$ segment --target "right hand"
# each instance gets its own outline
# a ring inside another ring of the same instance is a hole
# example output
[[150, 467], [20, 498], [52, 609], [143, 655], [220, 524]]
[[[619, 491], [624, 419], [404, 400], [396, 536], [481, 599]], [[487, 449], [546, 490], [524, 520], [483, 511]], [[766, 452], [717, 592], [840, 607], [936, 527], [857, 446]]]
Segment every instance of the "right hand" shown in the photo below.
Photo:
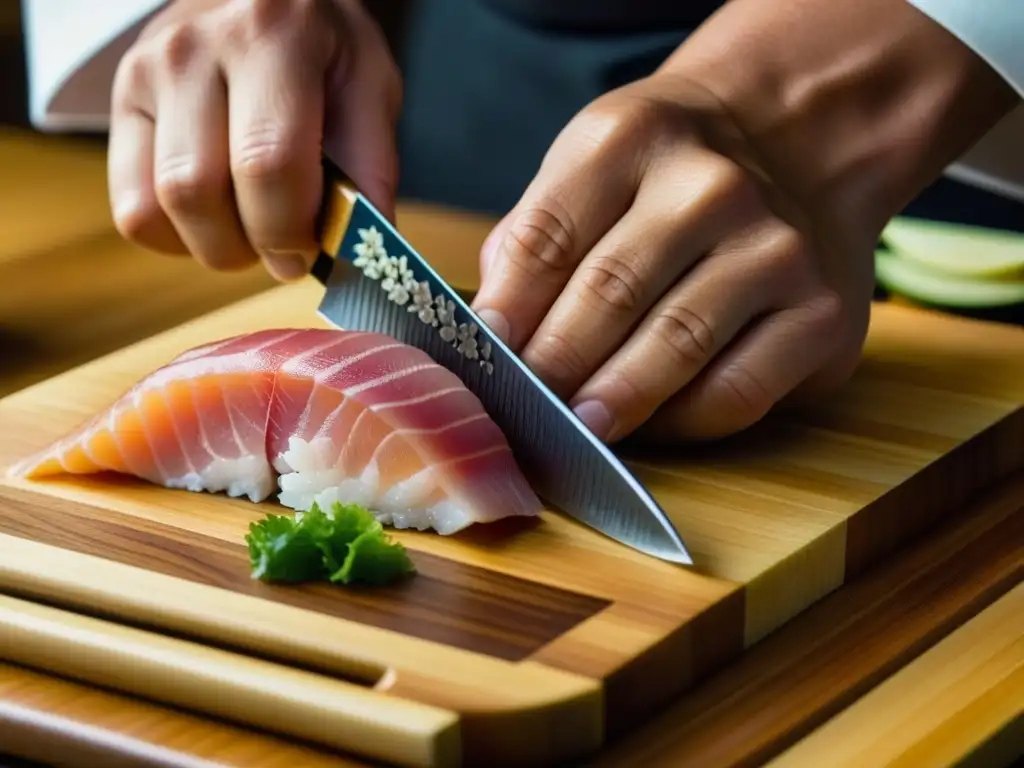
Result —
[[400, 76], [379, 26], [357, 0], [176, 0], [153, 18], [121, 60], [113, 84], [108, 158], [109, 194], [116, 228], [124, 237], [148, 249], [169, 254], [189, 254], [213, 270], [243, 269], [261, 260], [275, 278], [284, 282], [307, 275], [318, 250], [315, 223], [322, 195], [321, 150], [331, 157], [386, 216], [393, 217], [397, 169], [395, 126], [403, 97]]

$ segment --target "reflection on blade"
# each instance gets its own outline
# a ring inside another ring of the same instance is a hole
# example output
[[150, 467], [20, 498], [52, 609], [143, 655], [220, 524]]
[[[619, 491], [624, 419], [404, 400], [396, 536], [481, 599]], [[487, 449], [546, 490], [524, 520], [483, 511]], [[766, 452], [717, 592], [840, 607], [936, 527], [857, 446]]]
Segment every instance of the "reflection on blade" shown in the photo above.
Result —
[[[328, 287], [319, 309], [321, 316], [341, 328], [381, 332], [421, 349], [457, 375], [478, 398], [506, 436], [523, 471], [538, 494], [551, 505], [608, 536], [645, 553], [674, 563], [693, 564], [681, 538], [657, 503], [615, 455], [584, 426], [560, 400], [479, 321], [466, 304], [361, 196], [355, 207], [330, 274], [318, 274]], [[390, 300], [381, 280], [367, 277], [353, 265], [354, 248], [371, 227], [383, 235], [383, 246], [389, 255], [404, 255], [416, 281], [428, 283], [430, 297], [445, 296], [461, 322], [477, 324], [476, 344], [490, 343], [489, 361], [467, 358], [431, 324], [422, 321], [416, 311], [409, 311], [410, 300], [401, 303]]]

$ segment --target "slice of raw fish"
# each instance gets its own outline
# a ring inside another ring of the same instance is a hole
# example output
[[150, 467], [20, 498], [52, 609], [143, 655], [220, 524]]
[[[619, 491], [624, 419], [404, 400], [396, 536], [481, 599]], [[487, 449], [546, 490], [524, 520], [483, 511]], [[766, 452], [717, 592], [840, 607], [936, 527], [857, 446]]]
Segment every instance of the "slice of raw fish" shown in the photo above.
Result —
[[108, 408], [68, 436], [10, 469], [10, 474], [27, 478], [108, 471], [130, 474], [169, 488], [223, 493], [260, 502], [279, 490], [279, 502], [301, 512], [317, 502], [326, 508], [335, 501], [360, 503], [373, 511], [384, 524], [451, 534], [473, 523], [541, 512], [541, 504], [515, 462], [508, 441], [477, 399], [454, 374], [433, 361], [426, 353], [382, 334], [322, 329], [279, 329], [231, 337], [188, 350], [137, 383]]

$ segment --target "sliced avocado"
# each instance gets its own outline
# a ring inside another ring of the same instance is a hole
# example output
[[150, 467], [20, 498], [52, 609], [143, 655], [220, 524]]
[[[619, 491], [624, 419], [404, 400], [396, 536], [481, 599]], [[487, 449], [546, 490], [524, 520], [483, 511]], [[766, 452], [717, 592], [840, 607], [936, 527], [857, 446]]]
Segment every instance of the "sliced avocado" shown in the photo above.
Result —
[[951, 274], [946, 271], [935, 269], [895, 251], [876, 251], [875, 258], [877, 281], [888, 290], [911, 299], [939, 306], [970, 308], [1008, 306], [1024, 302], [1024, 276], [1016, 278], [988, 279]]
[[903, 217], [895, 217], [883, 231], [882, 236], [889, 247], [902, 253], [905, 258], [954, 275], [985, 278], [1024, 277], [1024, 234], [990, 228]]

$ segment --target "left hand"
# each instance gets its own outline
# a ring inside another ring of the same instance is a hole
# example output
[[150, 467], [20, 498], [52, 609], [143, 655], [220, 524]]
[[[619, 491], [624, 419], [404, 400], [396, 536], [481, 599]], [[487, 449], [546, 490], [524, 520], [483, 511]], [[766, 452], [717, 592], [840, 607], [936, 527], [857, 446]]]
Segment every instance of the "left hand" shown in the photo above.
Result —
[[707, 438], [722, 436], [753, 424], [777, 403], [796, 391], [824, 391], [845, 381], [856, 366], [866, 332], [873, 285], [873, 235], [867, 231], [857, 244], [825, 241], [815, 224], [835, 213], [817, 210], [815, 200], [795, 200], [783, 187], [790, 172], [784, 157], [772, 157], [771, 171], [759, 165], [766, 154], [737, 131], [721, 105], [699, 86], [670, 74], [657, 74], [607, 94], [584, 109], [560, 134], [521, 200], [493, 231], [481, 252], [482, 286], [473, 303], [482, 318], [604, 441], [614, 442], [644, 425], [674, 437]]

